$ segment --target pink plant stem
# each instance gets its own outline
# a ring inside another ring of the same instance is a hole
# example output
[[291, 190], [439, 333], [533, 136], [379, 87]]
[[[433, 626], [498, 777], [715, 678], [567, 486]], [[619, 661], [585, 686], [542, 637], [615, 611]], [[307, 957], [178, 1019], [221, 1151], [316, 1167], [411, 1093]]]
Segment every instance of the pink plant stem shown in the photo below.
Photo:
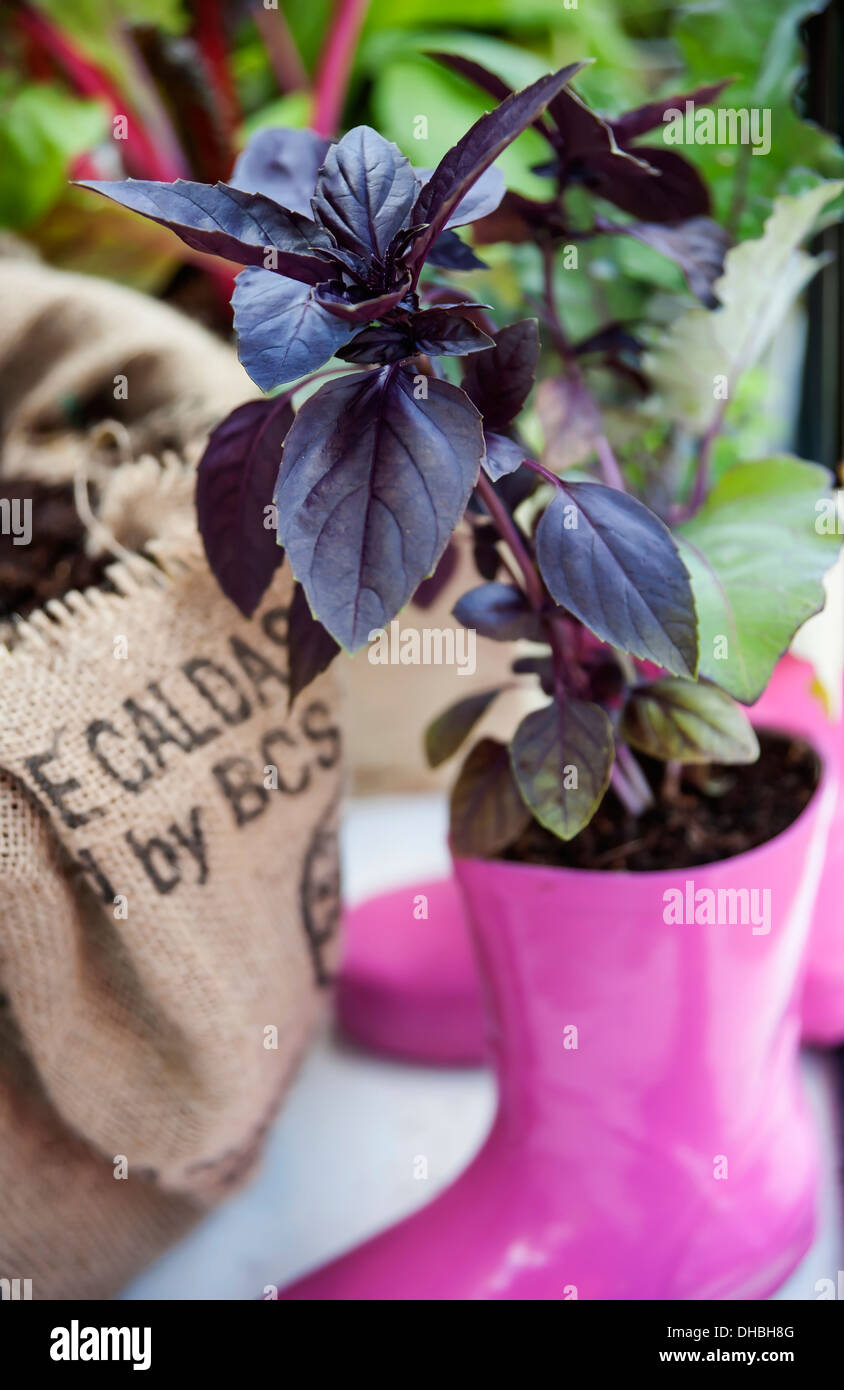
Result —
[[182, 162], [174, 163], [157, 146], [140, 120], [136, 118], [123, 94], [111, 79], [86, 58], [55, 24], [34, 10], [23, 5], [17, 13], [17, 20], [24, 33], [58, 66], [81, 95], [104, 102], [113, 115], [122, 114], [128, 117], [128, 129], [125, 144], [128, 165], [133, 175], [170, 182], [185, 172]]
[[311, 116], [311, 127], [318, 134], [325, 137], [335, 136], [342, 115], [356, 44], [370, 0], [336, 0], [332, 23], [320, 58]]
[[[204, 63], [216, 95], [217, 101], [225, 127], [226, 140], [231, 149], [234, 145], [234, 132], [242, 117], [238, 96], [229, 60], [227, 39], [222, 0], [197, 0], [190, 6], [192, 13], [192, 33], [203, 57]], [[260, 15], [268, 13], [261, 5]]]
[[286, 94], [307, 89], [308, 76], [285, 16], [281, 10], [268, 11], [259, 3], [251, 13], [262, 40], [281, 92]]
[[116, 25], [110, 36], [116, 49], [123, 51], [126, 61], [126, 69], [131, 83], [130, 92], [133, 98], [133, 105], [143, 119], [146, 131], [154, 143], [160, 157], [173, 172], [170, 179], [190, 177], [190, 167], [169, 114], [138, 46], [128, 26]]

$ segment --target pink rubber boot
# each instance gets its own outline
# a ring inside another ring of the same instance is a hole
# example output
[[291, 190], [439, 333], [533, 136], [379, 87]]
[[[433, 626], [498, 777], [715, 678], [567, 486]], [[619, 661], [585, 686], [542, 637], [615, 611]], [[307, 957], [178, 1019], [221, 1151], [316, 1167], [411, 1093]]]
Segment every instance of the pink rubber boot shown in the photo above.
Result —
[[[346, 933], [346, 956], [338, 984], [337, 1005], [340, 1024], [350, 1037], [372, 1050], [428, 1064], [480, 1064], [484, 1059], [481, 1000], [476, 966], [459, 891], [454, 880], [425, 881], [362, 904], [349, 914]], [[844, 815], [844, 780], [838, 803], [809, 941], [806, 983], [802, 1002], [803, 1040], [823, 1046], [844, 1042]], [[827, 720], [820, 702], [811, 692], [812, 672], [807, 663], [788, 655], [779, 662], [766, 693], [753, 708], [754, 722], [798, 733], [824, 749], [838, 768], [844, 770], [844, 728]], [[413, 915], [412, 906], [419, 894], [426, 898], [428, 915], [422, 919]]]
[[809, 940], [805, 984], [801, 1006], [803, 1041], [820, 1045], [834, 1045], [844, 1041], [844, 846], [844, 725], [829, 721], [818, 698], [810, 692], [814, 673], [808, 663], [787, 654], [778, 664], [769, 687], [752, 710], [754, 722], [799, 733], [817, 746], [838, 769], [842, 782], [831, 828], [826, 859], [816, 901]]
[[475, 957], [457, 884], [453, 878], [401, 889], [368, 900], [346, 914], [344, 929], [344, 956], [336, 991], [336, 1014], [341, 1027], [351, 1039], [374, 1051], [407, 1060], [446, 1065], [478, 1064], [484, 1060], [484, 1016]]
[[[465, 1173], [429, 1206], [280, 1294], [286, 1300], [673, 1299], [761, 1299], [779, 1287], [810, 1244], [814, 1222], [815, 1151], [798, 1073], [800, 965], [837, 790], [834, 771], [825, 766], [820, 788], [800, 817], [777, 839], [729, 860], [678, 873], [609, 874], [460, 859], [454, 867], [471, 922], [487, 1006], [487, 1034], [499, 1087], [498, 1113], [487, 1141]], [[664, 894], [677, 889], [682, 913], [694, 912], [702, 890], [751, 890], [744, 925], [674, 924]]]

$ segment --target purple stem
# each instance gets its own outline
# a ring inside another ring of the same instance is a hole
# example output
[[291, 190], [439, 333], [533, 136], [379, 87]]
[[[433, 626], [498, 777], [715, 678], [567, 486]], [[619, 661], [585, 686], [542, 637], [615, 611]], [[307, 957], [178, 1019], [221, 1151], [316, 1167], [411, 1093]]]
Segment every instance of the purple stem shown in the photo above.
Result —
[[485, 474], [481, 471], [476, 487], [479, 494], [503, 538], [509, 546], [524, 576], [526, 593], [531, 605], [539, 611], [544, 605], [544, 591], [539, 575], [525, 545], [518, 528], [507, 510], [495, 492], [492, 484]]
[[727, 401], [722, 401], [699, 444], [697, 466], [692, 494], [689, 502], [688, 515], [692, 515], [699, 510], [706, 498], [710, 484], [710, 470], [712, 449], [724, 423]]
[[620, 770], [621, 776], [635, 799], [637, 807], [633, 814], [639, 815], [646, 809], [655, 804], [655, 799], [650, 787], [637, 761], [626, 744], [617, 744], [616, 749], [616, 757], [615, 768]]
[[623, 773], [617, 760], [613, 766], [610, 777], [610, 783], [619, 800], [631, 816], [638, 818], [646, 808], [647, 803], [643, 802], [641, 798], [635, 791]]

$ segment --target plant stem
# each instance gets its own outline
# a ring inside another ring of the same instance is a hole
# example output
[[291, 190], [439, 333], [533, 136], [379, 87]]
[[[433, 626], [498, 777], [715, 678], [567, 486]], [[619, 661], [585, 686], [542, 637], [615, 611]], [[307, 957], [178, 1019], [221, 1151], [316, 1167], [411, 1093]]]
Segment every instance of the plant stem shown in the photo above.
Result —
[[344, 104], [357, 40], [370, 0], [336, 0], [332, 23], [320, 58], [311, 115], [311, 125], [316, 134], [331, 138], [336, 132]]
[[262, 41], [281, 92], [286, 94], [307, 89], [308, 76], [286, 18], [281, 9], [272, 12], [259, 3], [252, 12], [253, 19]]
[[526, 458], [522, 461], [523, 465], [529, 468], [536, 473], [546, 481], [558, 488], [563, 488], [562, 480], [552, 470], [535, 460]]
[[214, 90], [229, 149], [233, 151], [235, 130], [242, 118], [238, 97], [229, 60], [226, 30], [221, 0], [193, 0], [191, 7], [191, 32], [201, 52], [209, 78]]
[[495, 492], [492, 484], [485, 474], [481, 471], [476, 487], [479, 494], [502, 537], [508, 545], [524, 577], [526, 594], [533, 607], [538, 611], [544, 606], [544, 593], [540, 578], [518, 528], [507, 510]]
[[655, 803], [654, 795], [637, 761], [626, 744], [621, 743], [616, 746], [616, 768], [620, 768], [622, 776], [635, 797], [638, 805], [638, 809], [635, 814], [639, 815]]
[[607, 485], [621, 491], [627, 491], [620, 468], [608, 439], [605, 434], [601, 433], [595, 437], [595, 448], [604, 476], [604, 480]]
[[190, 178], [190, 167], [167, 109], [135, 39], [126, 25], [116, 25], [110, 35], [114, 48], [124, 55], [130, 96], [134, 107], [143, 121], [146, 133], [152, 138], [156, 149], [169, 167], [176, 171], [170, 178]]
[[721, 402], [699, 444], [697, 466], [692, 493], [687, 514], [692, 515], [699, 509], [705, 500], [710, 486], [711, 456], [714, 443], [722, 428], [728, 402], [725, 400]]
[[610, 784], [623, 806], [631, 816], [638, 818], [646, 808], [647, 804], [635, 790], [624, 774], [617, 760], [613, 766], [610, 778]]
[[660, 792], [661, 799], [670, 802], [676, 802], [680, 796], [683, 765], [679, 760], [671, 759], [666, 761]]

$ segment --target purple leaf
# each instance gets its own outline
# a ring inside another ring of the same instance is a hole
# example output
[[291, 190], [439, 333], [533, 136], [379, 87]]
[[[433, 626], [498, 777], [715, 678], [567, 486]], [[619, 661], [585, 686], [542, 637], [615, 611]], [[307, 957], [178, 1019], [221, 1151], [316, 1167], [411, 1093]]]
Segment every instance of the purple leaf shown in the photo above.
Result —
[[718, 301], [713, 291], [714, 284], [723, 274], [725, 256], [731, 242], [726, 231], [709, 217], [695, 217], [674, 225], [667, 223], [630, 223], [613, 230], [636, 238], [678, 264], [692, 291], [707, 308], [717, 308]]
[[352, 336], [353, 328], [333, 313], [328, 312], [317, 299], [314, 287], [294, 282], [265, 270], [247, 268], [237, 276], [232, 301], [239, 359], [253, 381], [264, 390], [295, 380], [323, 365]]
[[456, 546], [452, 538], [447, 545], [433, 573], [422, 581], [413, 596], [412, 603], [423, 610], [431, 607], [448, 585], [457, 570], [459, 556]]
[[617, 123], [608, 123], [572, 92], [564, 90], [548, 107], [558, 129], [559, 177], [562, 184], [582, 184], [591, 192], [636, 217], [653, 222], [676, 221], [709, 213], [709, 198], [704, 183], [691, 164], [681, 156], [659, 147], [630, 148], [617, 137]]
[[671, 150], [648, 146], [641, 149], [649, 168], [643, 168], [629, 161], [620, 161], [617, 155], [593, 156], [578, 172], [577, 178], [593, 195], [601, 197], [634, 217], [651, 222], [673, 222], [708, 215], [710, 211], [710, 199], [705, 184], [695, 168], [683, 157]]
[[501, 566], [501, 558], [498, 551], [499, 534], [493, 525], [482, 523], [474, 527], [473, 542], [473, 558], [476, 569], [483, 579], [490, 580], [495, 580]]
[[417, 349], [430, 355], [450, 355], [463, 356], [493, 347], [493, 339], [474, 324], [468, 317], [439, 308], [417, 312], [409, 318], [408, 325]]
[[[497, 210], [478, 222], [473, 228], [473, 237], [475, 244], [483, 246], [502, 241], [518, 244], [536, 241], [540, 233], [552, 236], [564, 233], [564, 223], [558, 204], [551, 200], [539, 202], [508, 191]], [[556, 173], [556, 161], [554, 167]]]
[[598, 705], [568, 697], [563, 704], [553, 702], [527, 715], [518, 728], [510, 746], [512, 767], [522, 796], [539, 822], [561, 839], [570, 840], [590, 821], [608, 786], [614, 759], [614, 743], [612, 727], [606, 714]]
[[554, 142], [564, 163], [585, 160], [597, 155], [612, 155], [616, 159], [631, 163], [634, 167], [642, 163], [635, 156], [625, 153], [618, 144], [610, 124], [594, 111], [573, 91], [564, 90], [549, 103], [548, 111], [556, 127]]
[[279, 532], [296, 578], [305, 586], [312, 611], [344, 647], [352, 652], [365, 644], [371, 632], [387, 625], [434, 568], [463, 512], [477, 478], [483, 447], [480, 417], [462, 390], [441, 380], [423, 378], [424, 396], [417, 377], [403, 367], [390, 366], [326, 384], [301, 407], [289, 435], [276, 494]]
[[338, 645], [320, 622], [312, 615], [304, 590], [300, 584], [295, 584], [288, 624], [289, 665], [289, 708], [306, 687], [329, 666], [340, 650]]
[[[428, 56], [479, 87], [490, 95], [498, 102], [502, 102], [512, 95], [513, 88], [496, 74], [491, 72], [476, 61], [459, 55], [440, 51], [429, 51]], [[551, 139], [548, 128], [541, 117], [533, 122], [534, 127], [547, 139]]]
[[394, 324], [373, 324], [359, 331], [347, 346], [338, 350], [336, 355], [344, 361], [359, 364], [380, 364], [384, 365], [400, 361], [414, 355], [414, 345], [405, 322]]
[[454, 617], [466, 628], [473, 629], [481, 636], [500, 641], [509, 641], [521, 639], [543, 641], [543, 629], [541, 621], [521, 590], [513, 585], [493, 581], [471, 589], [459, 599], [453, 610]]
[[358, 126], [329, 149], [318, 177], [312, 205], [316, 217], [332, 234], [339, 246], [361, 256], [383, 261], [394, 236], [405, 226], [416, 197], [417, 185], [412, 166], [395, 145], [367, 126]]
[[690, 163], [672, 151], [649, 147], [637, 150], [621, 146], [617, 141], [612, 126], [589, 108], [574, 93], [565, 91], [549, 107], [559, 130], [559, 180], [563, 186], [578, 184], [632, 215], [652, 222], [675, 221], [709, 212], [709, 197], [702, 180]]
[[516, 784], [506, 746], [493, 739], [482, 739], [473, 748], [464, 763], [452, 792], [450, 804], [450, 845], [455, 854], [468, 857], [486, 857], [501, 853], [528, 827], [532, 818]]
[[309, 130], [270, 128], [257, 131], [236, 161], [229, 183], [233, 187], [249, 192], [258, 192], [291, 210], [311, 218], [311, 201], [319, 171], [330, 147], [330, 141]]
[[413, 263], [418, 265], [426, 258], [428, 251], [472, 186], [508, 145], [540, 115], [547, 105], [583, 65], [576, 63], [546, 76], [519, 92], [511, 95], [496, 109], [483, 115], [445, 156], [421, 191], [411, 212], [411, 223], [428, 225], [412, 250]]
[[349, 273], [350, 277], [362, 286], [366, 286], [371, 268], [371, 261], [342, 248], [333, 247], [321, 253], [328, 259], [341, 266]]
[[[491, 167], [484, 172], [457, 206], [446, 224], [446, 228], [453, 228], [469, 224], [494, 212], [501, 202], [506, 190], [505, 179], [498, 169]], [[424, 184], [431, 176], [434, 170], [415, 168], [415, 176]]]
[[348, 292], [336, 292], [330, 284], [317, 287], [315, 294], [318, 303], [331, 314], [351, 324], [368, 323], [383, 316], [398, 305], [408, 292], [410, 285], [410, 279], [408, 275], [398, 287], [369, 298], [353, 296]]
[[[578, 356], [585, 356], [595, 353], [610, 352], [614, 353], [627, 352], [639, 357], [643, 349], [643, 344], [623, 321], [612, 321], [574, 344], [573, 349]], [[622, 228], [625, 232], [629, 230], [629, 225]]]
[[463, 382], [464, 388], [484, 417], [485, 425], [494, 431], [505, 428], [519, 414], [532, 387], [539, 353], [538, 325], [535, 319], [525, 319], [504, 327], [495, 334], [495, 347], [473, 357], [467, 366]]
[[461, 746], [500, 692], [500, 686], [492, 689], [475, 693], [453, 704], [433, 721], [425, 730], [425, 750], [429, 766], [434, 769], [450, 758]]
[[294, 419], [288, 400], [255, 400], [238, 407], [212, 432], [198, 468], [196, 495], [198, 522], [209, 564], [224, 593], [249, 617], [255, 609], [285, 555], [277, 542], [271, 514], [272, 495], [280, 465], [284, 439]]
[[447, 230], [441, 233], [430, 248], [427, 255], [427, 264], [436, 268], [463, 271], [487, 268], [487, 264], [476, 255], [472, 248], [453, 231]]
[[476, 61], [461, 55], [437, 50], [428, 50], [427, 56], [480, 87], [500, 103], [507, 99], [513, 93], [513, 88], [501, 78], [484, 67]]
[[612, 129], [619, 144], [625, 144], [647, 132], [663, 125], [666, 112], [672, 109], [685, 110], [685, 101], [691, 101], [696, 106], [705, 106], [714, 103], [722, 92], [733, 81], [731, 77], [716, 83], [701, 87], [689, 93], [664, 97], [631, 110], [612, 122]]
[[560, 482], [554, 498], [541, 518], [536, 533], [536, 556], [543, 578], [554, 600], [573, 614], [598, 637], [625, 652], [654, 662], [673, 674], [694, 677], [698, 664], [697, 620], [690, 580], [670, 532], [656, 515], [630, 495], [600, 484]]
[[486, 458], [483, 465], [486, 473], [494, 481], [513, 472], [520, 467], [526, 456], [525, 447], [509, 437], [485, 430]]
[[209, 185], [181, 180], [171, 183], [129, 179], [115, 182], [83, 181], [80, 186], [91, 189], [169, 229], [193, 249], [249, 266], [259, 266], [307, 284], [317, 284], [331, 276], [332, 262], [321, 257], [322, 250], [331, 245], [327, 232], [311, 219], [282, 207], [263, 195], [247, 193], [224, 184]]
[[555, 683], [554, 678], [553, 660], [550, 655], [531, 655], [518, 658], [512, 662], [511, 669], [517, 675], [523, 674], [534, 675], [538, 678], [542, 691], [549, 696], [553, 696]]

